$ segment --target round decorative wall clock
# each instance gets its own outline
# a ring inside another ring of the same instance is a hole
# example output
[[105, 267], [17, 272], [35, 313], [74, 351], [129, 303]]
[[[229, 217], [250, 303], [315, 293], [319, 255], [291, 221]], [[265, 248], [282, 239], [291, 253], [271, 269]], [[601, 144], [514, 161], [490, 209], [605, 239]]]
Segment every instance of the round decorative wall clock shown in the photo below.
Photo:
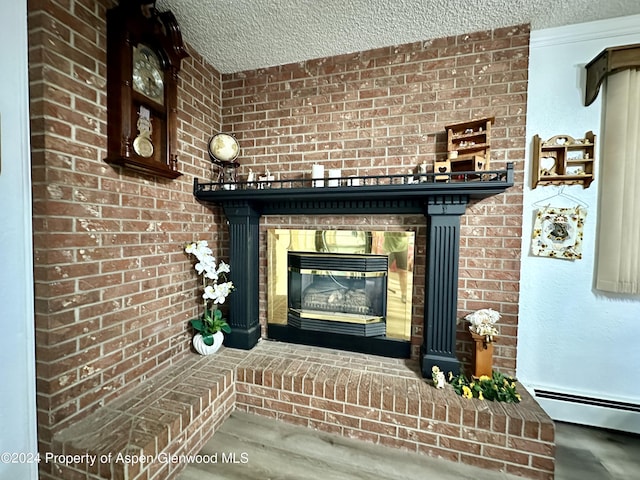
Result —
[[209, 140], [208, 147], [209, 154], [213, 161], [228, 162], [235, 160], [239, 153], [239, 145], [235, 137], [229, 134], [223, 133], [218, 133]]
[[164, 74], [160, 57], [148, 46], [141, 43], [134, 48], [133, 53], [133, 89], [149, 98], [149, 99], [161, 104], [164, 104]]
[[217, 182], [225, 189], [235, 189], [237, 180], [237, 170], [240, 164], [236, 159], [240, 150], [237, 139], [232, 135], [225, 133], [219, 133], [211, 137], [208, 143], [208, 151], [212, 162], [219, 167], [217, 178]]

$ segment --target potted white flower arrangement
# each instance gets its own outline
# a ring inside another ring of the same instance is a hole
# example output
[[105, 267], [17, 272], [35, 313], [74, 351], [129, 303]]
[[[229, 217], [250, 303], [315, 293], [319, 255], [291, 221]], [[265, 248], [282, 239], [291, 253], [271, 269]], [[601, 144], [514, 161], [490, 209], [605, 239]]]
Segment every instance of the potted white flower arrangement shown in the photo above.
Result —
[[501, 317], [499, 313], [489, 308], [490, 309], [482, 309], [474, 312], [466, 316], [465, 319], [470, 322], [469, 330], [473, 334], [484, 337], [487, 343], [494, 341], [494, 336], [498, 334], [498, 331], [495, 325]]
[[222, 261], [217, 262], [207, 241], [197, 241], [186, 244], [184, 251], [188, 254], [193, 256], [198, 261], [193, 265], [198, 274], [202, 276], [202, 283], [204, 311], [200, 317], [190, 320], [190, 324], [197, 333], [193, 337], [192, 343], [197, 352], [204, 355], [215, 353], [222, 345], [224, 338], [224, 333], [230, 333], [231, 329], [217, 306], [223, 304], [234, 287], [232, 282], [227, 280], [227, 275], [230, 271], [229, 265]]
[[491, 377], [492, 373], [493, 343], [496, 339], [498, 331], [495, 325], [501, 317], [499, 313], [489, 308], [476, 311], [466, 316], [465, 319], [470, 322], [469, 330], [475, 343], [472, 360], [474, 373], [475, 377], [486, 376]]

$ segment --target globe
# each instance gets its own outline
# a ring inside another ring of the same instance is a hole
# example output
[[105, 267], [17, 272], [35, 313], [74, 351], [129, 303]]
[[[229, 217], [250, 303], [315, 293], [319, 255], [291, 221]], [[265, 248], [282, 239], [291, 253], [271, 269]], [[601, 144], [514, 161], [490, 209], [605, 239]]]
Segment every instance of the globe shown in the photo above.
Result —
[[218, 133], [211, 138], [209, 142], [209, 153], [213, 159], [223, 162], [229, 162], [233, 160], [238, 156], [239, 150], [239, 145], [235, 137], [231, 135], [223, 133]]

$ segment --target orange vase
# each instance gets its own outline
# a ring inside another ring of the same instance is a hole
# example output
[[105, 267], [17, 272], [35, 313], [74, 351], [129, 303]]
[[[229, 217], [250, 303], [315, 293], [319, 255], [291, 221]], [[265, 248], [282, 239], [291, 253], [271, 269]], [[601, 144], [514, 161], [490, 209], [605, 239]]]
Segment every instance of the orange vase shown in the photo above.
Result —
[[487, 342], [486, 337], [470, 332], [473, 338], [475, 345], [472, 357], [472, 361], [473, 377], [479, 377], [485, 375], [491, 377], [492, 375], [493, 349], [493, 342]]

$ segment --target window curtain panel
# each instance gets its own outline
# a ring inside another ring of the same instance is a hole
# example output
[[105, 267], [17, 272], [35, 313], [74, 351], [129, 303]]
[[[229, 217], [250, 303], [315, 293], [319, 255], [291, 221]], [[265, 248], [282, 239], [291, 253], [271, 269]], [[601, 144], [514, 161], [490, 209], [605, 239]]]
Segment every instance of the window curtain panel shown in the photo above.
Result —
[[627, 69], [609, 76], [607, 80], [604, 103], [604, 116], [601, 169], [599, 225], [598, 232], [598, 252], [596, 278], [596, 288], [604, 291], [627, 294], [640, 294], [640, 77], [640, 71], [636, 69]]

